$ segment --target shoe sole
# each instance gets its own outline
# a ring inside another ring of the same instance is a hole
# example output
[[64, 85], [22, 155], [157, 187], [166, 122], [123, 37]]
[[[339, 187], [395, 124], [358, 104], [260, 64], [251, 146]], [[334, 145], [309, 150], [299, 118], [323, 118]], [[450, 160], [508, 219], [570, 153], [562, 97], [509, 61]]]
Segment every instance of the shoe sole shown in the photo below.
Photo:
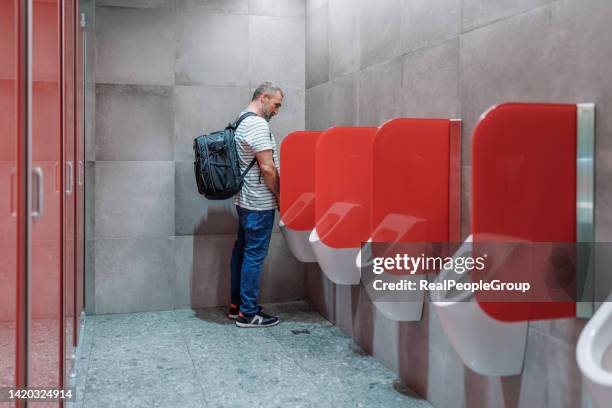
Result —
[[228, 318], [232, 320], [234, 320], [238, 319], [239, 315], [237, 314], [233, 315], [235, 314], [228, 314]]
[[277, 320], [276, 322], [268, 324], [258, 324], [244, 323], [237, 321], [236, 320], [236, 325], [237, 327], [246, 328], [258, 328], [271, 327], [279, 324], [281, 320]]

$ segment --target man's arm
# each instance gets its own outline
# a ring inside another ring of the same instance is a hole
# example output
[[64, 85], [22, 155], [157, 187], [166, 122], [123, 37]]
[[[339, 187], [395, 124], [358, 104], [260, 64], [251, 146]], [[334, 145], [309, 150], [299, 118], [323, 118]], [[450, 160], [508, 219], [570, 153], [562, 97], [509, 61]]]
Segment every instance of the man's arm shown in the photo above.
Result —
[[265, 150], [255, 153], [260, 169], [262, 175], [267, 186], [277, 198], [277, 202], [280, 206], [280, 177], [276, 168], [273, 158], [273, 150]]

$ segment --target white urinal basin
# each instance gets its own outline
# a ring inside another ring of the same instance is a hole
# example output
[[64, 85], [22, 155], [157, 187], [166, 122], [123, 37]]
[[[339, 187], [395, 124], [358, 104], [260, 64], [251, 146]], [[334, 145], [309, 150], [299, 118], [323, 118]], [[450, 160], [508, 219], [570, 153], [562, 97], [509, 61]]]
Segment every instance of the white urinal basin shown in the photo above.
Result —
[[[521, 373], [524, 359], [527, 335], [528, 322], [514, 322], [510, 323], [499, 321], [486, 314], [474, 299], [471, 292], [446, 293], [438, 291], [431, 293], [432, 305], [439, 317], [443, 328], [451, 344], [466, 366], [479, 374], [489, 376], [504, 376], [517, 375]], [[473, 237], [470, 235], [453, 256], [464, 256], [471, 253]], [[440, 282], [444, 280], [452, 270], [442, 270], [436, 280]]]
[[577, 363], [585, 379], [586, 384], [594, 402], [596, 407], [603, 408], [611, 407], [612, 401], [612, 296], [609, 296], [606, 302], [602, 304], [586, 325], [579, 338], [576, 350]]
[[300, 231], [292, 229], [286, 226], [281, 218], [279, 225], [280, 230], [290, 250], [295, 257], [297, 259], [302, 262], [317, 262], [317, 260], [312, 247], [309, 241], [309, 237], [312, 231]]
[[[365, 288], [371, 301], [379, 312], [388, 319], [396, 321], [417, 321], [421, 320], [422, 314], [424, 295], [423, 291], [418, 291], [402, 292], [401, 299], [395, 295], [386, 297], [375, 291], [370, 285], [366, 285]], [[360, 271], [362, 267], [368, 267], [372, 264], [371, 246], [368, 244], [372, 242], [371, 237], [356, 256], [355, 264]], [[414, 275], [408, 275], [406, 276], [398, 276], [397, 280], [404, 279], [409, 280], [413, 280], [418, 283], [421, 277]], [[384, 281], [391, 282], [387, 276]], [[362, 261], [366, 263], [362, 266]]]
[[359, 284], [361, 277], [361, 270], [355, 265], [355, 259], [361, 248], [335, 248], [328, 246], [320, 240], [315, 227], [309, 237], [309, 241], [318, 262], [322, 270], [328, 278], [335, 284], [348, 285], [354, 285]]

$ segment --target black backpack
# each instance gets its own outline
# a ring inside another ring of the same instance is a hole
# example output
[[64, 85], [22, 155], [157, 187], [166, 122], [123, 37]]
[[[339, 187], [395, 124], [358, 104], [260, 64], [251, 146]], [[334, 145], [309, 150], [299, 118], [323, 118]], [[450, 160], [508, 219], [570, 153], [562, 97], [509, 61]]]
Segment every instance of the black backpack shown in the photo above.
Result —
[[244, 118], [257, 115], [252, 112], [246, 112], [237, 119], [233, 124], [231, 123], [223, 130], [199, 136], [194, 140], [195, 159], [194, 164], [195, 177], [199, 193], [211, 200], [222, 200], [232, 197], [241, 190], [244, 177], [257, 161], [255, 157], [242, 174], [241, 172], [235, 139], [235, 132]]

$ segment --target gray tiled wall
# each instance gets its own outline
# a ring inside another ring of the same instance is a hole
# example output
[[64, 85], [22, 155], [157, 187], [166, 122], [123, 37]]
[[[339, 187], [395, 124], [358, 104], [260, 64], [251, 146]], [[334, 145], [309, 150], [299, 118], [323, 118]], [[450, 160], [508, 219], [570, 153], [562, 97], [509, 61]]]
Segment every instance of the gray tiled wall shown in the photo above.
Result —
[[[308, 129], [323, 129], [335, 125], [378, 125], [396, 116], [443, 117], [461, 117], [463, 122], [462, 237], [469, 235], [471, 219], [471, 133], [480, 114], [493, 104], [511, 100], [572, 103], [593, 102], [597, 103], [596, 202], [596, 237], [601, 242], [612, 236], [612, 196], [611, 183], [612, 119], [606, 113], [612, 103], [612, 78], [609, 74], [608, 61], [612, 60], [612, 35], [608, 27], [612, 18], [612, 3], [605, 0], [444, 0], [385, 1], [307, 0], [306, 125]], [[379, 315], [361, 288], [336, 286], [326, 279], [314, 263], [306, 267], [307, 300], [318, 310], [399, 375], [406, 383], [438, 407], [588, 407], [575, 357], [575, 345], [585, 320], [567, 319], [530, 323], [525, 367], [521, 376], [503, 378], [479, 376], [465, 367], [448, 342], [436, 314], [425, 308], [422, 321], [396, 324]]]
[[[224, 305], [229, 302], [229, 258], [234, 241], [237, 222], [232, 200], [210, 202], [198, 195], [193, 174], [193, 138], [200, 134], [221, 129], [247, 105], [255, 87], [265, 80], [272, 80], [282, 87], [286, 95], [281, 112], [270, 124], [279, 144], [287, 133], [305, 128], [305, 0], [268, 1], [264, 0], [106, 0], [84, 1], [83, 11], [88, 14], [89, 110], [96, 115], [88, 121], [87, 143], [88, 217], [87, 246], [87, 313], [121, 313], [189, 307]], [[303, 265], [293, 259], [276, 227], [262, 278], [261, 301], [286, 301], [304, 298]]]

